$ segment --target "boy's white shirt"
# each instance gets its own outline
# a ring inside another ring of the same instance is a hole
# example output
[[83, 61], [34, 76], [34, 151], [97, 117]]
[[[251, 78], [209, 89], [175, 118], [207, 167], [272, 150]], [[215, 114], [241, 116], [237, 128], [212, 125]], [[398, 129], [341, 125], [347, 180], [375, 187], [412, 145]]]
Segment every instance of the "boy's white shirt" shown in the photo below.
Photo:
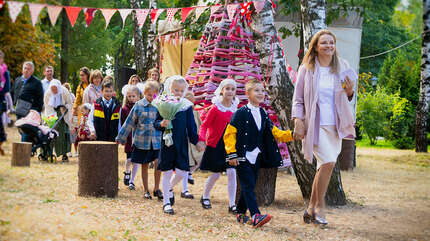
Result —
[[[251, 113], [257, 126], [258, 130], [261, 130], [262, 126], [262, 122], [261, 118], [260, 107], [257, 107], [253, 105], [250, 103], [248, 103], [247, 106], [251, 111]], [[247, 150], [246, 154], [246, 158], [251, 164], [255, 164], [257, 159], [258, 155], [261, 151], [257, 146], [253, 151], [249, 152]]]

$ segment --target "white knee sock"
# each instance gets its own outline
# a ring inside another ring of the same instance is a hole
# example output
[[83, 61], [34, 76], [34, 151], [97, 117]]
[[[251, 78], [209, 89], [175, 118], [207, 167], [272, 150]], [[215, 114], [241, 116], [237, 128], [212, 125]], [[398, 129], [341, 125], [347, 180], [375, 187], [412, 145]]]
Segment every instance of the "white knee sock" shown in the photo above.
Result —
[[163, 172], [162, 182], [163, 194], [163, 203], [164, 205], [170, 202], [171, 193], [170, 191], [171, 189], [170, 180], [172, 176], [173, 172], [173, 170], [171, 170]]
[[125, 165], [125, 171], [126, 173], [130, 173], [130, 169], [132, 165], [131, 160], [130, 158], [126, 160]]
[[186, 173], [183, 178], [182, 181], [182, 192], [190, 191], [188, 189], [188, 173], [190, 172], [186, 172]]
[[132, 173], [130, 181], [130, 183], [134, 183], [134, 180], [137, 174], [140, 164], [136, 163], [133, 163]]
[[203, 195], [203, 199], [209, 199], [210, 197], [210, 192], [212, 189], [214, 185], [219, 178], [220, 177], [220, 173], [213, 173], [207, 178], [204, 189]]
[[231, 207], [236, 204], [235, 203], [236, 194], [237, 184], [236, 173], [236, 169], [232, 168], [227, 168], [226, 173], [227, 173], [228, 181], [228, 188], [229, 202], [229, 206]]
[[187, 171], [185, 171], [175, 168], [175, 175], [171, 180], [170, 185], [171, 183], [171, 188], [173, 189], [175, 185], [179, 183], [184, 177], [187, 177]]

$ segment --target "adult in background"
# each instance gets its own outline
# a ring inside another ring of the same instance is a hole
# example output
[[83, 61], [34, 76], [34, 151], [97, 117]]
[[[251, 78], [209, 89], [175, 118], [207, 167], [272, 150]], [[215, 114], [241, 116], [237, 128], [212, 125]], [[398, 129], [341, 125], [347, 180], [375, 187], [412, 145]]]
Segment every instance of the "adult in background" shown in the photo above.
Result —
[[160, 73], [158, 69], [157, 68], [153, 68], [148, 71], [148, 77], [147, 81], [155, 81], [159, 83], [160, 87], [159, 94], [163, 93], [164, 89], [164, 85], [165, 84], [161, 83], [160, 77]]
[[46, 92], [49, 86], [51, 81], [53, 80], [57, 80], [58, 81], [57, 79], [54, 79], [54, 68], [52, 66], [48, 65], [49, 66], [46, 66], [43, 73], [45, 77], [41, 82], [42, 82], [42, 85], [44, 93]]
[[[10, 75], [7, 66], [4, 62], [4, 57], [5, 57], [4, 53], [0, 50], [0, 116], [2, 116], [4, 111], [5, 112], [6, 112], [8, 108], [7, 99], [7, 94], [9, 94], [10, 84]], [[0, 155], [4, 155], [4, 152], [1, 146], [6, 140], [6, 133], [5, 133], [3, 121], [0, 121]]]
[[306, 223], [314, 223], [324, 225], [328, 224], [325, 218], [325, 204], [324, 199], [330, 178], [342, 146], [342, 139], [355, 137], [354, 119], [349, 104], [354, 94], [353, 88], [354, 84], [348, 77], [340, 79], [343, 72], [350, 69], [347, 62], [339, 57], [336, 48], [336, 36], [328, 30], [321, 30], [313, 36], [308, 50], [298, 71], [298, 79], [293, 97], [292, 116], [295, 123], [294, 136], [295, 140], [303, 140], [303, 150], [305, 159], [312, 163], [313, 155], [317, 160], [317, 171], [313, 183], [311, 197], [303, 218]]
[[94, 101], [101, 97], [102, 97], [101, 88], [102, 86], [103, 76], [100, 70], [95, 70], [91, 72], [90, 80], [90, 84], [85, 90], [83, 96], [83, 103], [95, 104], [94, 103]]
[[82, 67], [79, 72], [80, 82], [76, 90], [76, 97], [73, 108], [73, 114], [74, 116], [78, 116], [78, 119], [80, 119], [80, 115], [79, 107], [83, 104], [83, 100], [84, 90], [88, 87], [91, 73], [89, 69], [86, 67]]
[[[124, 85], [121, 91], [122, 94], [124, 98], [126, 97], [128, 89], [131, 86], [137, 86], [139, 89], [141, 95], [143, 95], [144, 89], [143, 85], [142, 80], [136, 73], [129, 78], [128, 84]], [[139, 99], [140, 101], [140, 98]]]
[[58, 131], [59, 135], [54, 142], [54, 147], [57, 157], [62, 156], [62, 160], [65, 162], [68, 161], [67, 153], [69, 153], [71, 149], [70, 130], [71, 125], [72, 127], [72, 114], [73, 104], [72, 100], [71, 95], [67, 89], [61, 85], [61, 82], [57, 80], [52, 80], [44, 96], [44, 103], [45, 107], [44, 111], [44, 115], [48, 116], [56, 114], [59, 119], [63, 114], [65, 114], [62, 120], [58, 122], [55, 128]]

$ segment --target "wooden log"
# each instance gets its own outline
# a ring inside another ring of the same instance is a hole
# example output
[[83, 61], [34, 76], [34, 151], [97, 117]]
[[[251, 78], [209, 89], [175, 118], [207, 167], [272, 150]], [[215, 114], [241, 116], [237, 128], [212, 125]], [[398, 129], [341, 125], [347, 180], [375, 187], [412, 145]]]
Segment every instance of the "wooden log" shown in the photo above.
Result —
[[31, 153], [32, 149], [32, 143], [28, 142], [15, 142], [13, 143], [12, 144], [12, 151], [11, 166], [30, 166]]
[[339, 167], [340, 165], [340, 170], [345, 171], [352, 171], [354, 167], [355, 151], [355, 140], [348, 140], [344, 139], [343, 141], [342, 139], [342, 150], [338, 157]]
[[93, 141], [79, 142], [79, 157], [78, 180], [78, 196], [94, 196], [96, 197], [105, 196], [113, 198], [117, 196], [118, 192], [118, 144], [111, 142]]

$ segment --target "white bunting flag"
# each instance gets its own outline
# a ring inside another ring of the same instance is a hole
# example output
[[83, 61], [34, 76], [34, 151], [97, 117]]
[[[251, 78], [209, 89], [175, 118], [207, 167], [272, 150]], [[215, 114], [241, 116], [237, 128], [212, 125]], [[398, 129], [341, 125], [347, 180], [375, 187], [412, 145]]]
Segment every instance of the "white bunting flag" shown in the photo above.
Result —
[[209, 6], [197, 6], [195, 9], [195, 21], [197, 21], [201, 15], [208, 7]]
[[149, 9], [136, 9], [136, 15], [138, 23], [139, 28], [141, 29], [145, 22], [147, 18], [149, 11]]
[[28, 3], [28, 5], [31, 17], [32, 25], [35, 26], [38, 19], [38, 17], [41, 11], [46, 5], [42, 4]]
[[10, 17], [13, 23], [17, 20], [16, 19], [25, 3], [23, 2], [8, 1], [8, 6]]
[[115, 13], [118, 10], [116, 9], [100, 9], [100, 10], [102, 13], [105, 19], [106, 23], [105, 29], [106, 28], [107, 28], [112, 17]]
[[168, 22], [172, 22], [172, 21], [174, 18], [174, 16], [178, 10], [177, 8], [171, 8], [167, 9], [167, 20]]
[[239, 4], [231, 4], [227, 5], [227, 12], [230, 20], [232, 20]]
[[59, 15], [61, 12], [63, 8], [60, 6], [54, 6], [48, 5], [47, 7], [47, 11], [52, 25], [54, 26], [55, 25]]
[[120, 9], [118, 10], [122, 18], [123, 22], [123, 27], [124, 27], [127, 16], [132, 12], [132, 9]]
[[254, 6], [256, 10], [257, 13], [260, 13], [264, 7], [265, 1], [254, 1]]
[[222, 7], [219, 5], [214, 5], [216, 6], [211, 6], [211, 10], [210, 8], [211, 12], [211, 16], [212, 15], [218, 10], [220, 10], [218, 9]]

